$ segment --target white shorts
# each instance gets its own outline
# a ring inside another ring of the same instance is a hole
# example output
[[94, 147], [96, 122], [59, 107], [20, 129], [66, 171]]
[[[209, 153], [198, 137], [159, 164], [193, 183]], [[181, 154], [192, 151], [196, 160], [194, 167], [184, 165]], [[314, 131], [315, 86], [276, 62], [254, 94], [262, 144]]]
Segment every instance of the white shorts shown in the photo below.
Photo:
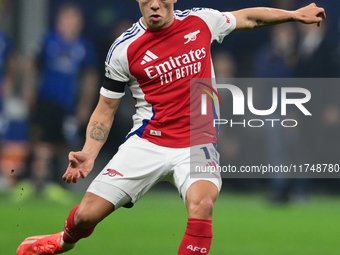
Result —
[[212, 181], [220, 191], [222, 183], [220, 173], [216, 171], [212, 173], [208, 173], [194, 172], [193, 165], [208, 166], [212, 165], [212, 160], [217, 166], [219, 161], [219, 155], [213, 144], [200, 145], [189, 148], [170, 148], [157, 145], [152, 143], [147, 140], [134, 135], [121, 145], [118, 151], [105, 167], [93, 181], [87, 191], [97, 195], [109, 201], [114, 204], [116, 209], [121, 206], [130, 207], [135, 203], [153, 186], [161, 181], [168, 181], [176, 186], [184, 202], [188, 188], [195, 182], [201, 180]]

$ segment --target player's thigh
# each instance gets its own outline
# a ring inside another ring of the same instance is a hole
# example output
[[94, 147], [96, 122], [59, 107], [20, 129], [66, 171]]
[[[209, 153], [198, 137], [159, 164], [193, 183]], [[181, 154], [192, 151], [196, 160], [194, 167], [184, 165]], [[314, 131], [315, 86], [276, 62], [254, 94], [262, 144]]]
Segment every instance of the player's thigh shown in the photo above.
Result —
[[175, 186], [177, 187], [184, 202], [187, 203], [187, 195], [191, 196], [189, 201], [197, 201], [196, 198], [200, 199], [205, 197], [209, 197], [215, 201], [222, 185], [221, 175], [218, 169], [219, 159], [219, 155], [213, 144], [205, 144], [207, 145], [202, 145], [191, 147], [187, 154], [187, 157], [183, 158], [174, 168], [174, 172], [173, 177]]

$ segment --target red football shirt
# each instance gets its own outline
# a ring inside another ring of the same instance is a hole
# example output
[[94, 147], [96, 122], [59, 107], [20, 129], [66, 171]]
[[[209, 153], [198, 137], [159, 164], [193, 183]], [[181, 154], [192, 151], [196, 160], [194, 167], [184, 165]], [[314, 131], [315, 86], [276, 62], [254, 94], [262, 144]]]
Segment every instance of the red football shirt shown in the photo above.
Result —
[[[224, 37], [236, 28], [236, 18], [230, 13], [223, 13], [210, 9], [195, 8], [191, 10], [174, 12], [174, 22], [167, 28], [157, 31], [147, 29], [140, 20], [117, 39], [111, 47], [106, 60], [106, 77], [113, 80], [127, 83], [136, 101], [136, 113], [133, 117], [134, 125], [127, 138], [133, 135], [137, 135], [161, 146], [179, 148], [200, 144], [217, 142], [217, 130], [212, 125], [208, 125], [218, 114], [213, 104], [208, 104], [206, 116], [198, 116], [200, 112], [200, 106], [196, 103], [190, 103], [190, 78], [213, 78], [214, 74], [210, 51], [210, 44], [215, 40], [221, 43]], [[124, 93], [109, 90], [102, 88], [101, 95], [111, 98], [120, 98]]]

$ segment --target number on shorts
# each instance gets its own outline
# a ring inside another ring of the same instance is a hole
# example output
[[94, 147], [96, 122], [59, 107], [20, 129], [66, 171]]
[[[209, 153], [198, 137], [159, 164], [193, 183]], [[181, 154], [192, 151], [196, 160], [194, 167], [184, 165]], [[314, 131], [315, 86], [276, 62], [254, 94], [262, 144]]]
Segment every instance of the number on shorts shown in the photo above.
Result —
[[199, 148], [202, 149], [204, 151], [206, 159], [210, 159], [211, 158], [208, 150], [207, 147], [201, 147], [203, 148]]

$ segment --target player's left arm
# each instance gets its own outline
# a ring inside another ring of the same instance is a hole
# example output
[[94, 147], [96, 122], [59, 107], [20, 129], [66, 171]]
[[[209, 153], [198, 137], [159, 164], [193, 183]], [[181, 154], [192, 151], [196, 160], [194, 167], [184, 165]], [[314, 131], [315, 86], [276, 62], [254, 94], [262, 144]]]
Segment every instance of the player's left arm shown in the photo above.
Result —
[[324, 9], [319, 7], [313, 3], [309, 5], [299, 9], [293, 11], [289, 11], [280, 9], [268, 8], [263, 7], [242, 9], [237, 11], [232, 12], [236, 19], [236, 26], [235, 30], [250, 29], [274, 25], [287, 22], [291, 22], [295, 21], [300, 22], [306, 24], [316, 24], [320, 27], [322, 20], [326, 18], [326, 14]]

